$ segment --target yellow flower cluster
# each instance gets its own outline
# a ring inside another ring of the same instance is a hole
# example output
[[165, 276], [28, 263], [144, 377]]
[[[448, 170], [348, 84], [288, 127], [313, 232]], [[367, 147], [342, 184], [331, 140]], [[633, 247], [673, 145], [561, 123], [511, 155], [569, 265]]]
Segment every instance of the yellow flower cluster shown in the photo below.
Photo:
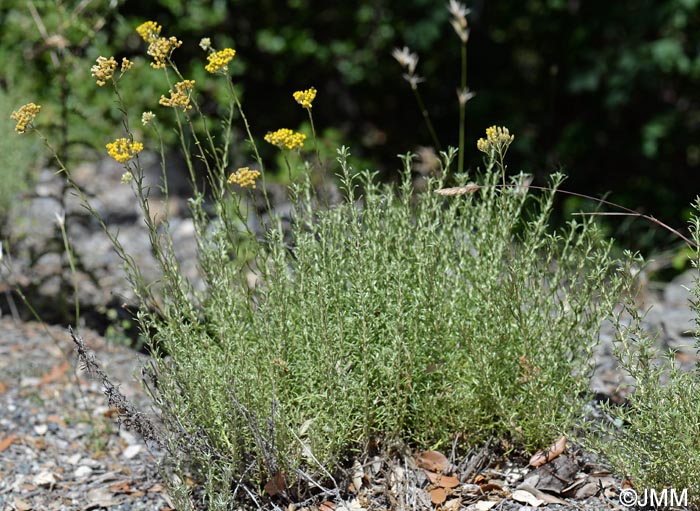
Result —
[[126, 162], [134, 157], [138, 153], [143, 150], [143, 144], [135, 141], [130, 141], [126, 138], [120, 138], [106, 145], [109, 156], [110, 156], [120, 163]]
[[214, 73], [220, 70], [225, 68], [228, 64], [234, 57], [236, 53], [235, 49], [226, 48], [220, 51], [215, 52], [207, 56], [208, 63], [204, 69], [210, 73]]
[[255, 179], [261, 175], [260, 171], [256, 170], [252, 170], [247, 167], [241, 167], [236, 172], [231, 174], [228, 179], [228, 184], [237, 184], [242, 187], [252, 186], [252, 188], [256, 188]]
[[121, 67], [121, 72], [122, 74], [126, 71], [131, 69], [133, 66], [133, 62], [128, 59], [125, 56], [122, 60]]
[[190, 101], [190, 92], [194, 89], [195, 81], [193, 80], [185, 80], [175, 84], [176, 93], [171, 89], [169, 90], [170, 98], [166, 98], [163, 94], [158, 103], [163, 106], [176, 108], [183, 107], [183, 112], [192, 108]]
[[147, 54], [155, 60], [150, 64], [152, 68], [159, 69], [164, 68], [167, 60], [174, 49], [181, 46], [183, 42], [174, 37], [165, 38], [159, 36], [163, 27], [152, 21], [147, 21], [135, 29], [143, 40], [149, 43]]
[[32, 102], [21, 106], [18, 111], [13, 111], [10, 117], [12, 120], [16, 121], [15, 131], [20, 134], [25, 132], [28, 126], [34, 119], [41, 109], [41, 106]]
[[147, 21], [137, 27], [136, 31], [145, 42], [151, 42], [159, 37], [162, 27], [153, 21]]
[[274, 132], [269, 132], [265, 135], [264, 140], [271, 144], [281, 148], [285, 147], [290, 150], [299, 147], [303, 147], [304, 140], [306, 139], [306, 135], [301, 133], [295, 132], [289, 129], [283, 128], [284, 129], [279, 129]]
[[97, 64], [92, 66], [91, 71], [91, 75], [97, 79], [96, 82], [98, 86], [103, 86], [112, 79], [114, 72], [117, 66], [116, 60], [112, 56], [108, 59], [101, 56], [96, 59]]
[[486, 129], [486, 138], [479, 139], [477, 143], [477, 149], [482, 152], [489, 154], [493, 151], [501, 153], [505, 152], [514, 139], [514, 135], [511, 135], [508, 128], [493, 126]]
[[312, 108], [312, 103], [316, 96], [317, 90], [313, 87], [309, 88], [309, 89], [301, 91], [297, 91], [292, 94], [296, 102], [300, 104], [303, 108], [310, 109]]

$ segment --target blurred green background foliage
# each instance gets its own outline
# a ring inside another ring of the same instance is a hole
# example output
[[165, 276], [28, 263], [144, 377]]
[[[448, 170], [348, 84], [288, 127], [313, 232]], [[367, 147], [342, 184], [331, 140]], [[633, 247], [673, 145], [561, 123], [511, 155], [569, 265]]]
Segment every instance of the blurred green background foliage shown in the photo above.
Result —
[[[96, 87], [89, 71], [98, 56], [130, 57], [138, 66], [121, 83], [136, 125], [142, 110], [158, 110], [157, 99], [169, 89], [161, 72], [148, 68], [144, 45], [133, 28], [151, 18], [163, 26], [163, 36], [175, 35], [185, 43], [172, 55], [185, 76], [196, 81], [204, 99], [204, 111], [214, 114], [225, 107], [223, 83], [204, 72], [205, 53], [197, 46], [201, 37], [210, 37], [215, 48], [232, 47], [238, 52], [232, 69], [256, 137], [280, 127], [308, 130], [305, 113], [291, 100], [291, 92], [314, 85], [320, 92], [313, 106], [316, 126], [329, 150], [338, 143], [349, 144], [361, 164], [379, 169], [386, 180], [396, 176], [399, 163], [396, 155], [432, 142], [400, 66], [391, 56], [392, 48], [407, 46], [421, 57], [416, 72], [426, 79], [419, 87], [444, 147], [458, 144], [458, 107], [456, 95], [460, 74], [460, 42], [449, 24], [447, 2], [428, 0], [333, 2], [302, 0], [160, 0], [149, 2], [126, 0], [4, 0], [0, 5], [0, 85], [5, 95], [43, 104], [42, 123], [60, 139], [63, 152], [75, 158], [87, 157], [86, 147], [103, 151], [105, 142], [119, 135], [118, 112], [109, 91]], [[469, 0], [468, 85], [478, 95], [467, 104], [467, 163], [474, 170], [482, 161], [474, 143], [492, 123], [506, 126], [517, 136], [508, 158], [510, 170], [532, 172], [540, 184], [551, 171], [561, 169], [570, 176], [564, 188], [603, 196], [677, 225], [684, 225], [691, 202], [700, 188], [700, 2], [696, 0], [645, 0], [615, 2], [595, 0], [526, 0], [519, 2], [493, 2]], [[636, 244], [664, 244], [670, 237], [636, 221], [618, 224]], [[250, 162], [241, 133], [236, 164]], [[12, 122], [2, 120], [2, 137], [12, 136]], [[274, 158], [273, 148], [261, 144], [265, 158]], [[1, 156], [2, 172], [8, 172], [7, 156]], [[158, 115], [167, 123], [168, 111]], [[567, 209], [580, 206], [569, 201]]]

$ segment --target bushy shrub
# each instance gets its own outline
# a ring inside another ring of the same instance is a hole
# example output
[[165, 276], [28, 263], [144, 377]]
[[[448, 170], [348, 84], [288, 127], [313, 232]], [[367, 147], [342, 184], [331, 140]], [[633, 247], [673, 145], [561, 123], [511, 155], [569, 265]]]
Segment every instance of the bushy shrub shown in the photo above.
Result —
[[[192, 180], [191, 214], [194, 221], [203, 286], [184, 280], [175, 256], [167, 218], [156, 218], [150, 210], [149, 189], [138, 155], [145, 147], [130, 127], [128, 100], [119, 87], [138, 71], [130, 61], [101, 58], [91, 71], [98, 84], [113, 86], [126, 133], [106, 145], [108, 154], [124, 166], [123, 185], [133, 187], [163, 277], [157, 282], [144, 282], [134, 258], [102, 224], [126, 264], [129, 277], [143, 304], [137, 317], [152, 354], [151, 388], [164, 423], [163, 438], [175, 467], [201, 479], [211, 509], [225, 509], [233, 499], [253, 498], [269, 480], [302, 498], [310, 484], [332, 480], [353, 453], [392, 448], [397, 442], [420, 446], [443, 446], [457, 437], [468, 446], [496, 437], [523, 451], [541, 447], [571, 427], [587, 400], [588, 364], [600, 324], [627, 285], [629, 270], [610, 256], [611, 241], [605, 241], [590, 216], [569, 223], [565, 229], [552, 233], [547, 223], [562, 175], [554, 175], [549, 188], [535, 194], [521, 174], [508, 183], [504, 157], [513, 138], [505, 128], [490, 128], [477, 146], [486, 155], [486, 170], [474, 176], [479, 184], [467, 184], [468, 174], [456, 174], [457, 188], [442, 190], [455, 151], [444, 152], [440, 177], [424, 177], [425, 192], [414, 193], [410, 154], [405, 156], [398, 189], [379, 185], [368, 170], [356, 177], [344, 148], [338, 151], [338, 167], [326, 169], [320, 159], [305, 161], [299, 151], [306, 136], [286, 129], [268, 133], [263, 139], [281, 150], [295, 209], [289, 219], [269, 207], [264, 163], [227, 66], [236, 54], [230, 47], [217, 51], [204, 40], [209, 72], [224, 79], [230, 108], [220, 127], [225, 135], [219, 145], [207, 128], [210, 123], [197, 102], [200, 84], [185, 78], [169, 58], [180, 43], [152, 21], [137, 28], [155, 62], [172, 82], [157, 114], [143, 113], [142, 124], [159, 136], [159, 115], [173, 115]], [[231, 173], [231, 128], [241, 118], [258, 169], [243, 167]], [[344, 192], [342, 202], [327, 207], [311, 182], [312, 173], [337, 172]], [[39, 106], [29, 102], [12, 114], [20, 132], [38, 129]], [[310, 105], [318, 92], [313, 88], [293, 94], [313, 124]], [[266, 204], [257, 230], [250, 226], [257, 210], [253, 191], [258, 185]], [[187, 509], [187, 486], [173, 486], [179, 509]], [[88, 209], [96, 214], [64, 165], [62, 169]], [[202, 181], [193, 170], [196, 158], [206, 175]]]
[[[696, 510], [700, 505], [700, 403], [697, 398], [700, 387], [700, 377], [697, 367], [691, 371], [681, 370], [674, 352], [659, 353], [655, 337], [641, 326], [642, 318], [631, 301], [624, 317], [618, 321], [616, 352], [620, 365], [633, 379], [633, 389], [624, 406], [609, 405], [604, 408], [611, 421], [598, 428], [594, 443], [597, 450], [605, 455], [616, 472], [628, 477], [638, 491], [653, 490], [660, 492], [665, 488], [672, 488], [680, 494], [685, 488], [690, 502]], [[693, 267], [697, 268], [700, 255], [697, 245], [700, 240], [700, 200], [695, 202], [695, 212], [690, 224], [696, 253]], [[696, 327], [700, 327], [700, 281], [696, 279], [690, 304], [696, 315]], [[700, 347], [696, 336], [696, 347]]]
[[[477, 194], [447, 199], [432, 193], [440, 181], [432, 181], [428, 192], [414, 196], [408, 168], [399, 192], [378, 186], [368, 172], [354, 183], [341, 152], [345, 202], [323, 211], [307, 200], [311, 190], [301, 185], [290, 238], [277, 228], [271, 230], [257, 260], [261, 283], [250, 291], [232, 252], [224, 222], [212, 224], [202, 244], [200, 262], [207, 281], [207, 292], [199, 302], [173, 303], [163, 319], [144, 313], [142, 322], [152, 333], [152, 343], [169, 356], [155, 360], [158, 401], [177, 449], [187, 451], [188, 461], [226, 488], [230, 477], [264, 481], [282, 469], [292, 481], [302, 473], [318, 477], [337, 468], [349, 453], [396, 439], [423, 446], [445, 445], [457, 433], [469, 445], [497, 436], [527, 450], [549, 444], [555, 434], [567, 430], [586, 404], [587, 364], [602, 319], [618, 297], [626, 280], [609, 257], [610, 243], [600, 240], [592, 222], [572, 222], [563, 233], [547, 234], [553, 191], [539, 197], [496, 187], [499, 175], [488, 170]], [[354, 189], [359, 183], [364, 191], [361, 201]], [[558, 186], [561, 176], [555, 176], [552, 187]]]

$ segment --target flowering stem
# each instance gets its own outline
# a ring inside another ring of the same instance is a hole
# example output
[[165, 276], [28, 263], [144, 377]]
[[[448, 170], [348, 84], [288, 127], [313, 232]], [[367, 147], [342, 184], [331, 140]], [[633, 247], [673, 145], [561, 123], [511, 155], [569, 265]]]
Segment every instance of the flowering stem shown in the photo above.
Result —
[[72, 248], [69, 242], [65, 224], [65, 211], [62, 217], [57, 218], [60, 229], [61, 230], [62, 238], [69, 265], [73, 277], [75, 321], [76, 327], [79, 328], [80, 322], [80, 304], [78, 290], [78, 277], [75, 265]]
[[411, 86], [426, 124], [433, 141], [438, 152], [441, 150], [441, 146], [429, 115], [429, 113], [416, 86]]
[[310, 121], [311, 128], [314, 141], [314, 148], [316, 155], [318, 164], [320, 169], [322, 169], [322, 166], [316, 133], [312, 115], [311, 108], [307, 108], [308, 113]]
[[272, 209], [267, 192], [267, 186], [266, 188], [264, 165], [262, 159], [258, 151], [257, 145], [254, 138], [253, 138], [247, 118], [242, 108], [241, 103], [233, 85], [231, 78], [229, 75], [228, 83], [231, 96], [243, 120], [248, 139], [252, 147], [255, 157], [255, 159], [260, 168], [261, 176], [261, 187], [266, 204], [268, 213], [272, 214]]
[[286, 153], [283, 152], [283, 157], [287, 167], [288, 171], [288, 175], [290, 184], [292, 183], [292, 171], [290, 163]]
[[[464, 161], [465, 157], [464, 153], [465, 139], [465, 121], [466, 101], [459, 100], [460, 107], [460, 115], [459, 138], [458, 165], [458, 172], [462, 174], [464, 167]], [[462, 42], [461, 51], [461, 87], [460, 91], [462, 92], [466, 91], [467, 71], [467, 49], [466, 42]]]

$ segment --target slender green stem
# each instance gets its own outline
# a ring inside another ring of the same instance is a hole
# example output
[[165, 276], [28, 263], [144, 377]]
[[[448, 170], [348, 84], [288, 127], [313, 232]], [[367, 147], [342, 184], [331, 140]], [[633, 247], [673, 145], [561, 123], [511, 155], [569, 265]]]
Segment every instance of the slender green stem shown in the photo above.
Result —
[[289, 182], [291, 185], [292, 181], [292, 169], [288, 158], [287, 153], [283, 152], [283, 158], [285, 162], [286, 166], [288, 170]]
[[74, 297], [75, 320], [76, 328], [79, 328], [80, 322], [80, 307], [78, 289], [78, 279], [72, 248], [69, 242], [65, 224], [65, 211], [62, 218], [57, 218], [62, 236], [64, 247], [73, 279]]
[[441, 145], [439, 142], [436, 132], [434, 128], [428, 111], [426, 107], [418, 90], [417, 86], [411, 86], [426, 124], [433, 141], [438, 152], [441, 150]]
[[318, 145], [317, 137], [314, 124], [313, 119], [311, 108], [307, 108], [308, 113], [313, 137], [314, 141], [314, 149], [316, 154], [318, 165], [320, 171], [322, 169], [322, 165]]
[[249, 123], [243, 109], [239, 98], [236, 92], [231, 79], [229, 78], [228, 82], [229, 86], [229, 91], [234, 102], [243, 120], [248, 139], [252, 147], [255, 157], [255, 159], [260, 168], [261, 176], [261, 187], [266, 204], [268, 213], [272, 213], [272, 209], [267, 192], [265, 173], [264, 164], [258, 150], [257, 145], [251, 131]]
[[[458, 172], [463, 174], [465, 156], [464, 152], [465, 142], [466, 128], [465, 124], [466, 120], [466, 101], [459, 100], [460, 108], [459, 144], [458, 161]], [[460, 93], [464, 93], [466, 89], [467, 77], [467, 49], [466, 42], [463, 42], [461, 48], [461, 86]]]

